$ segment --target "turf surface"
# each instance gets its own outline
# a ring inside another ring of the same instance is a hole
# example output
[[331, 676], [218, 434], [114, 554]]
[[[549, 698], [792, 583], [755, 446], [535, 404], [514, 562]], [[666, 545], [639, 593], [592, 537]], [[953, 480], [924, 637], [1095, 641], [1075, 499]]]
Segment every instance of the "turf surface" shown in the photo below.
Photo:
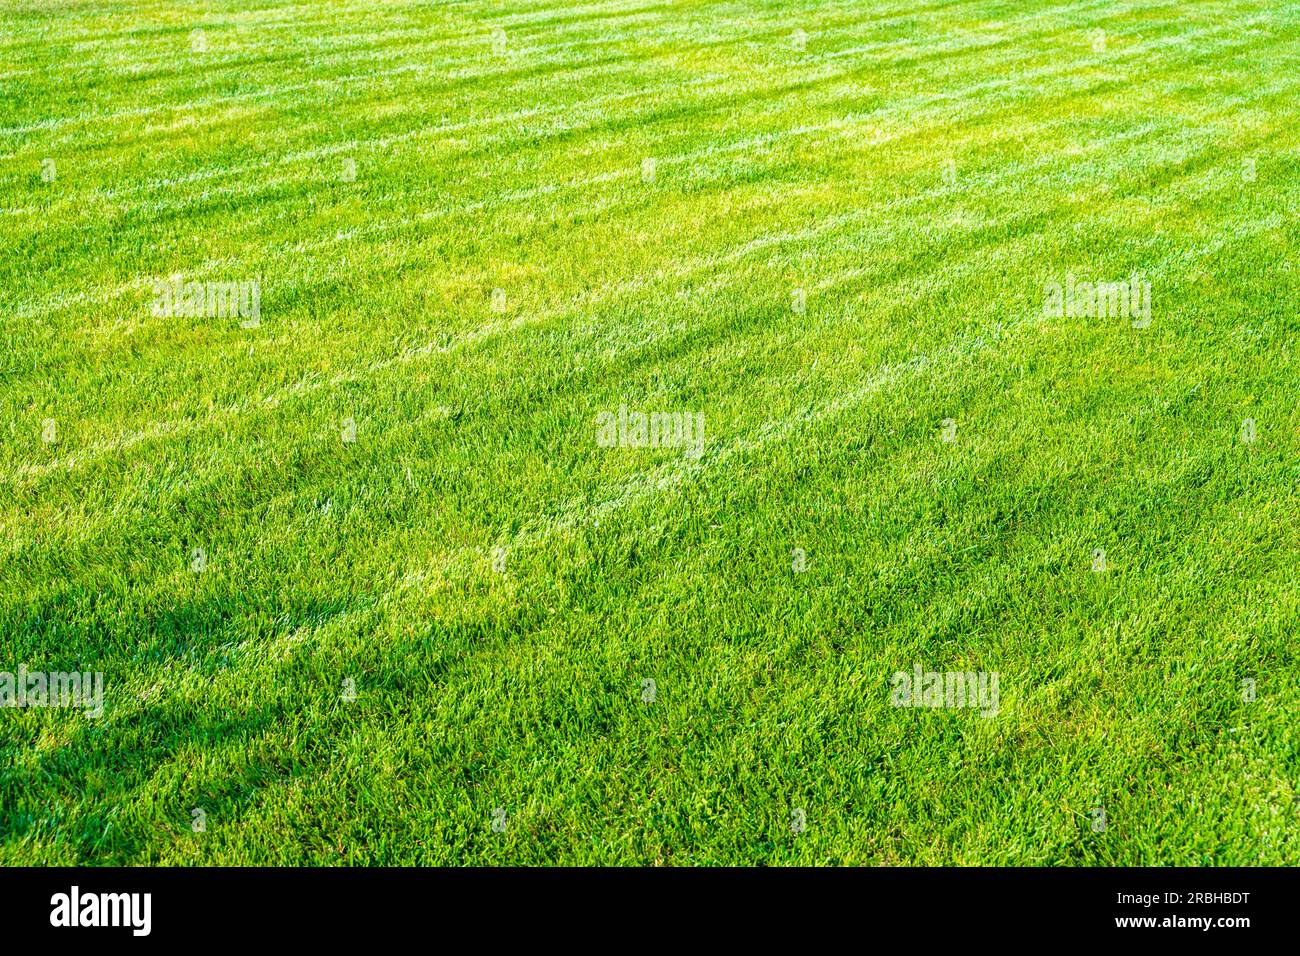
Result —
[[[35, 707], [0, 710], [0, 864], [1285, 864], [1300, 860], [1297, 614], [1297, 199], [1300, 195], [1300, 11], [1257, 0], [741, 2], [46, 2], [2, 1], [0, 26], [0, 671], [102, 671], [104, 715]], [[915, 668], [998, 675], [998, 711], [891, 706], [891, 679]], [[1126, 281], [1151, 283], [1151, 323], [1044, 307], [1050, 283]], [[600, 416], [621, 410], [703, 418], [702, 452], [601, 441]], [[258, 283], [261, 320], [155, 309], [157, 283]]]

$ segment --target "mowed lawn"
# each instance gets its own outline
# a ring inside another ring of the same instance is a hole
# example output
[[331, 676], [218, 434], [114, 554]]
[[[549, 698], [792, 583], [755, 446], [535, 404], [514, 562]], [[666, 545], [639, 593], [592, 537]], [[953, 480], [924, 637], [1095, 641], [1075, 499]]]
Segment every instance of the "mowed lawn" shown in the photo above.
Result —
[[[0, 864], [1293, 864], [1300, 860], [1300, 565], [1297, 253], [1300, 248], [1300, 10], [1264, 0], [741, 0], [63, 2], [2, 0], [0, 46], [0, 671], [103, 672], [103, 716], [37, 706], [0, 710]], [[891, 706], [894, 673], [996, 673], [998, 708]], [[1150, 283], [1151, 321], [1045, 307], [1051, 283], [1129, 281]], [[258, 283], [261, 319], [156, 308], [157, 283]], [[603, 440], [600, 425], [623, 410], [704, 422], [699, 450]]]

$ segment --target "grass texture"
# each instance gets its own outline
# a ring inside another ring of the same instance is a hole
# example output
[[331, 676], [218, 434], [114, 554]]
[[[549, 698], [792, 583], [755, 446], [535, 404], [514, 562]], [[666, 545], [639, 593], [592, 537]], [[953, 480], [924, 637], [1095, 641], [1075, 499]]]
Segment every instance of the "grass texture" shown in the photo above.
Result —
[[[0, 864], [883, 865], [1289, 864], [1300, 860], [1298, 378], [1300, 9], [1261, 0], [640, 0], [2, 2], [0, 36], [0, 671], [102, 672], [104, 714], [28, 706], [0, 709]], [[892, 706], [892, 675], [916, 668], [998, 675], [997, 710]], [[1151, 323], [1045, 307], [1052, 282], [1149, 282]], [[157, 308], [158, 283], [258, 283], [261, 321]], [[600, 422], [621, 409], [704, 423], [699, 450], [601, 441]]]

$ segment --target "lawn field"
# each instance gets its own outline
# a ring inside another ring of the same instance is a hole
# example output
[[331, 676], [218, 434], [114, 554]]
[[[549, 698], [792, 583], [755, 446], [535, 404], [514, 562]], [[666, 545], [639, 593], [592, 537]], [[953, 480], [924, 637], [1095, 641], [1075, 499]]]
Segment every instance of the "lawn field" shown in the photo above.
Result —
[[[1300, 7], [1261, 0], [671, 0], [0, 2], [0, 703], [0, 864], [969, 865], [1295, 864], [1300, 861], [1300, 353], [1300, 122]], [[71, 672], [87, 675], [79, 698], [51, 691]]]

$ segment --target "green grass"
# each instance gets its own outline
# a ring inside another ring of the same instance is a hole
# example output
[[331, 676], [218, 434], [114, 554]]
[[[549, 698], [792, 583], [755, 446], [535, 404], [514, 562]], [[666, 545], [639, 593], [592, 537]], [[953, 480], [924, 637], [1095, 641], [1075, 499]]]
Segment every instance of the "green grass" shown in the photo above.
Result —
[[[848, 0], [174, 3], [2, 0], [0, 41], [0, 670], [103, 671], [106, 712], [96, 721], [69, 709], [0, 710], [0, 864], [1285, 864], [1300, 861], [1297, 321], [1300, 176], [1300, 11], [1264, 1]], [[891, 674], [923, 668], [998, 672], [999, 713], [890, 706]], [[1119, 317], [1047, 316], [1043, 286], [1068, 274], [1091, 281], [1145, 277], [1155, 302], [1148, 329]], [[704, 453], [598, 445], [596, 415], [619, 408], [703, 414]], [[187, 281], [260, 283], [261, 327], [230, 317], [155, 317], [153, 284], [177, 273]]]

